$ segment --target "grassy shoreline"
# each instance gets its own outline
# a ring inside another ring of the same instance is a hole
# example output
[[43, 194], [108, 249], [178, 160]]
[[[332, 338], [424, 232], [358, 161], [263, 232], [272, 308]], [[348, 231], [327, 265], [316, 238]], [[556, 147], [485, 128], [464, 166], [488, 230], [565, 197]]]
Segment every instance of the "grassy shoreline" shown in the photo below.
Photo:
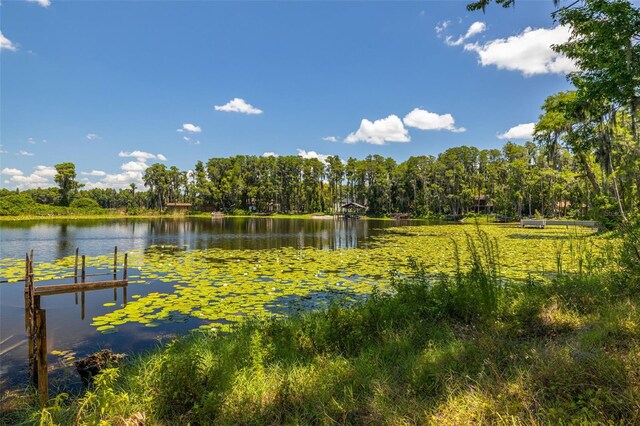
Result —
[[[139, 214], [133, 215], [118, 213], [92, 214], [52, 215], [30, 215], [8, 216], [0, 216], [0, 222], [29, 221], [67, 220], [102, 219], [106, 220], [123, 219], [152, 219], [165, 218], [169, 219], [192, 218], [211, 218], [211, 213], [191, 214], [166, 214], [157, 212], [155, 213]], [[323, 216], [323, 213], [288, 214], [274, 213], [276, 214], [264, 215], [226, 214], [222, 216], [216, 216], [222, 218], [265, 218], [288, 219], [312, 219], [316, 216]], [[360, 220], [395, 220], [394, 218], [384, 217], [373, 217], [361, 216]], [[413, 218], [405, 220], [428, 220], [428, 218]]]
[[53, 399], [49, 407], [39, 410], [30, 395], [18, 399], [3, 420], [10, 424], [190, 424], [637, 424], [640, 420], [640, 377], [637, 366], [640, 361], [640, 281], [621, 272], [601, 274], [561, 274], [551, 281], [504, 282], [500, 277], [495, 248], [489, 238], [468, 240], [471, 261], [452, 275], [433, 280], [417, 262], [410, 277], [394, 281], [392, 293], [374, 292], [366, 301], [353, 305], [336, 303], [325, 310], [300, 314], [281, 320], [255, 320], [246, 322], [229, 333], [199, 331], [177, 339], [166, 347], [136, 357], [126, 365], [99, 375], [93, 388], [79, 397]]

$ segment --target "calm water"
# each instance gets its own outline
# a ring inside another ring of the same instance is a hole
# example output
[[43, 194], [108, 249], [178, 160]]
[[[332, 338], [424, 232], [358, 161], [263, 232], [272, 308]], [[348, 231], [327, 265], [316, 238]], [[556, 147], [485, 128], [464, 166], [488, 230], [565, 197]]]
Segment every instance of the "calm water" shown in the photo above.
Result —
[[[105, 255], [113, 251], [114, 245], [121, 252], [147, 248], [153, 245], [168, 245], [182, 247], [188, 250], [219, 248], [231, 250], [267, 250], [285, 247], [311, 247], [330, 250], [360, 247], [365, 248], [372, 237], [384, 232], [385, 228], [403, 225], [407, 222], [364, 220], [356, 221], [332, 220], [252, 218], [225, 218], [217, 219], [200, 218], [182, 220], [164, 219], [142, 220], [135, 219], [14, 222], [0, 222], [1, 258], [23, 259], [26, 252], [33, 248], [36, 261], [50, 261], [74, 254], [76, 247], [87, 256]], [[103, 335], [90, 325], [93, 317], [107, 313], [116, 308], [102, 306], [108, 302], [122, 303], [125, 295], [122, 289], [85, 292], [84, 313], [81, 300], [73, 294], [49, 296], [42, 299], [42, 306], [47, 312], [47, 344], [49, 353], [54, 350], [75, 352], [78, 359], [104, 348], [119, 352], [131, 353], [148, 349], [165, 340], [199, 326], [202, 322], [191, 317], [185, 323], [165, 323], [151, 329], [138, 324], [123, 324], [118, 333]], [[28, 382], [26, 366], [27, 351], [24, 324], [23, 283], [0, 284], [0, 390], [23, 386]], [[70, 362], [64, 363], [59, 356], [49, 355], [51, 389], [57, 386], [77, 388], [79, 380]], [[155, 281], [135, 289], [136, 293], [143, 295], [153, 292], [173, 292], [173, 283]], [[130, 292], [135, 284], [129, 284]], [[132, 276], [137, 272], [129, 270]]]

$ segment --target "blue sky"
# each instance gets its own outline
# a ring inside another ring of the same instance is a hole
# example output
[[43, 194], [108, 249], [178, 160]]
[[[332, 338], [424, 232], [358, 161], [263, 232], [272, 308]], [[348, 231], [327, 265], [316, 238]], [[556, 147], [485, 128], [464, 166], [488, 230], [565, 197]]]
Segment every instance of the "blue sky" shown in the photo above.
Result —
[[42, 0], [33, 1], [3, 0], [1, 5], [0, 104], [2, 187], [13, 189], [52, 185], [53, 164], [74, 161], [79, 178], [90, 187], [127, 187], [131, 181], [138, 184], [145, 167], [158, 161], [188, 171], [198, 160], [242, 154], [260, 154], [356, 157], [378, 154], [402, 161], [412, 155], [435, 155], [452, 146], [471, 145], [481, 148], [500, 148], [508, 140], [524, 142], [540, 112], [539, 107], [547, 96], [569, 88], [565, 73], [573, 69], [571, 62], [551, 52], [548, 45], [564, 41], [568, 30], [556, 26], [551, 18], [552, 0], [518, 1], [513, 10], [492, 6], [485, 13], [465, 11], [465, 1], [359, 2], [72, 1]]

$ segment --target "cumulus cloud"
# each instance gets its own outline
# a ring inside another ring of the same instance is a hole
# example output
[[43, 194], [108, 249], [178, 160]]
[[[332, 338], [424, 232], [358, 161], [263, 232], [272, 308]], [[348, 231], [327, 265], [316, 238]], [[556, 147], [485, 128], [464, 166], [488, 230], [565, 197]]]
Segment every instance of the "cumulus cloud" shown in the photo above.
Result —
[[200, 127], [190, 123], [186, 123], [182, 125], [182, 128], [176, 131], [181, 132], [185, 131], [191, 133], [199, 133], [202, 131]]
[[86, 139], [90, 141], [92, 141], [96, 140], [101, 139], [98, 134], [92, 133], [90, 133], [86, 135]]
[[17, 49], [17, 48], [12, 42], [3, 35], [1, 31], [0, 32], [0, 50], [6, 49], [7, 50], [14, 51], [14, 53]]
[[327, 158], [331, 155], [320, 154], [314, 151], [306, 151], [302, 149], [297, 149], [298, 156], [299, 156], [305, 159], [312, 159], [314, 158], [319, 160], [323, 163], [326, 163]]
[[57, 174], [57, 170], [53, 167], [49, 166], [38, 165], [34, 167], [36, 168], [34, 173], [39, 176], [46, 177], [53, 177]]
[[497, 135], [499, 139], [532, 139], [535, 125], [535, 123], [523, 123], [525, 124], [520, 124], [511, 128], [505, 132]]
[[266, 152], [262, 154], [262, 157], [279, 157], [277, 156], [279, 155], [274, 152]]
[[103, 188], [128, 189], [130, 184], [133, 183], [143, 190], [144, 186], [143, 177], [144, 173], [149, 166], [148, 161], [152, 160], [167, 161], [167, 158], [162, 154], [155, 154], [142, 151], [137, 150], [129, 152], [121, 151], [118, 155], [119, 157], [132, 158], [136, 160], [123, 163], [120, 167], [121, 172], [117, 173], [107, 173], [99, 170], [95, 170], [81, 173], [86, 176], [91, 176], [101, 178], [97, 181], [91, 181], [87, 179], [84, 180], [86, 189]]
[[47, 187], [54, 186], [53, 177], [57, 173], [54, 167], [39, 165], [34, 167], [34, 171], [29, 175], [25, 175], [21, 170], [12, 168], [4, 168], [0, 173], [11, 177], [3, 182], [8, 185], [22, 190], [27, 189], [33, 189], [41, 187]]
[[130, 161], [132, 162], [128, 162], [121, 165], [121, 170], [126, 171], [131, 171], [138, 172], [145, 171], [148, 166], [145, 162], [135, 161]]
[[41, 6], [47, 8], [45, 7], [49, 7], [51, 4], [51, 0], [27, 0], [28, 2], [32, 2], [37, 3]]
[[13, 176], [22, 176], [23, 174], [23, 172], [21, 170], [12, 168], [5, 168], [0, 171], [0, 174], [4, 175]]
[[573, 61], [563, 55], [552, 50], [551, 45], [561, 44], [567, 41], [570, 35], [570, 29], [564, 25], [549, 29], [545, 28], [535, 29], [527, 27], [521, 34], [504, 39], [497, 39], [483, 43], [465, 44], [464, 49], [478, 54], [479, 62], [482, 66], [494, 65], [499, 69], [503, 69], [521, 72], [525, 76], [554, 73], [558, 74], [571, 72], [577, 69]]
[[261, 114], [264, 112], [259, 109], [254, 107], [250, 104], [249, 104], [244, 100], [240, 98], [234, 98], [226, 104], [221, 106], [214, 106], [215, 111], [234, 112], [248, 114]]
[[17, 155], [24, 156], [33, 156], [36, 154], [28, 152], [23, 150], [19, 150], [19, 153], [18, 151]]
[[447, 130], [453, 132], [463, 132], [467, 130], [463, 127], [455, 127], [455, 121], [451, 114], [445, 114], [441, 115], [417, 108], [416, 108], [404, 117], [403, 121], [406, 126], [416, 128], [423, 130]]
[[[445, 44], [452, 46], [458, 46], [462, 44], [467, 40], [474, 36], [483, 32], [486, 30], [486, 26], [483, 22], [477, 21], [472, 24], [464, 35], [460, 35], [454, 42], [451, 36], [447, 36], [445, 39]], [[436, 32], [438, 32], [438, 27], [436, 27]]]
[[328, 136], [321, 138], [325, 141], [332, 142], [338, 142], [338, 137], [334, 136]]
[[168, 159], [164, 155], [160, 154], [154, 154], [142, 151], [136, 150], [135, 151], [129, 152], [125, 151], [121, 151], [118, 155], [120, 157], [131, 157], [136, 158], [137, 161], [144, 163], [148, 160], [155, 159], [162, 161], [166, 161]]
[[348, 135], [345, 139], [345, 143], [352, 143], [363, 142], [376, 145], [383, 145], [388, 142], [410, 142], [410, 137], [400, 118], [395, 115], [390, 115], [386, 118], [380, 119], [373, 122], [366, 119], [362, 119], [360, 126], [358, 130]]
[[81, 172], [81, 175], [90, 176], [94, 176], [99, 177], [106, 176], [107, 174], [106, 172], [99, 170], [93, 170], [90, 172]]

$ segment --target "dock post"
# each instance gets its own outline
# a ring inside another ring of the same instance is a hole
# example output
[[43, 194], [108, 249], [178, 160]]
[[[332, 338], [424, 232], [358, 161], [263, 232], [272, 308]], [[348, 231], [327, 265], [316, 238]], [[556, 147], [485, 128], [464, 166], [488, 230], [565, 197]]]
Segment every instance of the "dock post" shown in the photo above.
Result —
[[125, 253], [124, 258], [123, 276], [123, 280], [127, 280], [127, 276], [128, 260], [128, 253]]
[[86, 256], [82, 254], [82, 258], [81, 287], [81, 320], [85, 320], [85, 296], [84, 285], [86, 277]]
[[[78, 262], [79, 252], [79, 248], [76, 248], [75, 253], [74, 272], [74, 283], [77, 284], [78, 280]], [[77, 306], [78, 302], [78, 294], [79, 293], [75, 292], [75, 303]]]
[[[113, 274], [113, 280], [115, 281], [117, 278], [117, 260], [118, 248], [119, 247], [115, 246], [114, 251]], [[117, 301], [117, 290], [118, 289], [114, 288], [114, 302]]]
[[82, 284], [84, 284], [86, 277], [86, 256], [84, 255], [82, 255], [82, 263], [81, 280]]
[[48, 376], [47, 353], [46, 322], [46, 311], [40, 308], [40, 296], [36, 296], [38, 308], [36, 312], [36, 334], [37, 350], [36, 355], [37, 373], [36, 377], [39, 400], [42, 407], [46, 406], [48, 399]]
[[118, 250], [117, 246], [115, 246], [114, 251], [113, 273], [113, 279], [116, 280], [117, 278], [117, 258]]

